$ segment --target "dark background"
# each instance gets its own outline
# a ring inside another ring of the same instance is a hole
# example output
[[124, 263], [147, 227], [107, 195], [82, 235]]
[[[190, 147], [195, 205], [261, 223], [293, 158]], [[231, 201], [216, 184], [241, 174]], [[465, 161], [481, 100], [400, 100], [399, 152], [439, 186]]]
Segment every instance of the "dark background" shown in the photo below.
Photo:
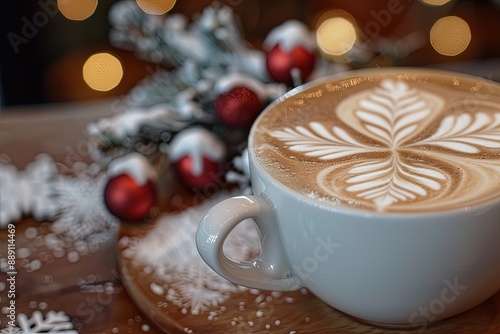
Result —
[[[1, 106], [93, 99], [124, 94], [151, 72], [151, 66], [136, 57], [133, 53], [113, 48], [108, 42], [108, 9], [116, 0], [100, 0], [96, 12], [89, 18], [83, 21], [71, 21], [59, 13], [49, 18], [47, 24], [40, 26], [26, 44], [20, 44], [17, 54], [8, 38], [9, 32], [22, 36], [22, 30], [26, 20], [33, 23], [33, 16], [43, 10], [38, 1], [23, 1], [5, 0], [0, 2], [0, 48]], [[498, 1], [478, 0], [456, 0], [440, 7], [425, 6], [417, 0], [399, 0], [405, 8], [405, 13], [396, 17], [382, 31], [383, 36], [401, 37], [412, 31], [420, 30], [425, 31], [440, 17], [447, 15], [458, 15], [470, 24], [474, 37], [468, 49], [457, 57], [447, 57], [439, 55], [428, 45], [406, 58], [400, 65], [422, 66], [452, 62], [475, 61], [487, 59], [491, 67], [489, 77], [496, 78], [496, 58], [500, 56], [500, 38], [499, 34], [500, 8]], [[372, 20], [371, 12], [386, 8], [388, 0], [367, 1], [363, 0], [293, 0], [225, 0], [240, 17], [242, 27], [247, 39], [258, 48], [268, 32], [275, 26], [288, 19], [295, 18], [303, 21], [313, 28], [316, 21], [325, 10], [338, 8], [345, 9], [354, 16], [360, 27]], [[124, 67], [124, 78], [118, 87], [109, 92], [96, 92], [87, 87], [80, 76], [84, 61], [92, 54], [100, 51], [110, 51], [120, 58]], [[212, 2], [204, 0], [178, 0], [172, 12], [184, 13], [190, 17]], [[39, 0], [45, 3], [56, 4], [55, 0]], [[383, 63], [374, 66], [387, 65]]]
[[[107, 12], [113, 0], [100, 0], [96, 11], [91, 17], [83, 21], [72, 21], [65, 18], [62, 14], [58, 13], [53, 17], [49, 17], [48, 23], [35, 28], [39, 31], [25, 43], [19, 44], [17, 54], [8, 37], [9, 32], [23, 37], [23, 28], [26, 24], [23, 17], [33, 24], [33, 17], [38, 12], [43, 10], [38, 1], [28, 0], [17, 1], [10, 0], [1, 2], [0, 15], [0, 25], [1, 47], [0, 60], [3, 94], [3, 101], [4, 105], [40, 103], [65, 99], [52, 94], [46, 85], [63, 83], [68, 79], [64, 69], [60, 68], [65, 60], [76, 53], [85, 51], [89, 52], [91, 48], [110, 48], [107, 41], [108, 35]], [[53, 4], [57, 1], [41, 0], [44, 2]], [[50, 81], [60, 81], [54, 83]]]

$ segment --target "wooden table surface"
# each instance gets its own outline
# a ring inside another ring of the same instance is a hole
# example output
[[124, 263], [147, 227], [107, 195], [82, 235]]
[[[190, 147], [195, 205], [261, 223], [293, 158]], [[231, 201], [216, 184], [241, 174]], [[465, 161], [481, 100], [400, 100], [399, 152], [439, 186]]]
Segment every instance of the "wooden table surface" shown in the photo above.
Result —
[[[121, 283], [117, 261], [116, 238], [111, 239], [105, 245], [72, 263], [68, 260], [72, 245], [65, 245], [62, 252], [58, 254], [41, 240], [51, 233], [48, 222], [42, 223], [27, 218], [16, 224], [15, 236], [17, 255], [16, 265], [23, 267], [30, 261], [38, 264], [32, 269], [18, 268], [16, 279], [16, 313], [29, 315], [38, 310], [45, 316], [49, 311], [62, 311], [72, 318], [75, 328], [81, 333], [159, 333], [135, 306]], [[88, 156], [83, 144], [88, 140], [84, 129], [89, 122], [113, 114], [113, 100], [108, 101], [50, 105], [9, 109], [0, 111], [0, 161], [8, 161], [22, 169], [40, 153], [48, 153], [59, 163], [70, 165], [77, 161], [88, 161]], [[0, 258], [7, 258], [7, 230], [0, 230]], [[6, 287], [0, 290], [0, 310], [8, 303]], [[0, 328], [7, 326], [7, 319], [4, 313], [0, 311]], [[7, 276], [0, 272], [0, 282], [5, 282]], [[30, 249], [29, 256], [25, 257], [26, 249]]]
[[[74, 257], [75, 245], [63, 244], [61, 253], [57, 253], [47, 240], [51, 234], [49, 222], [40, 223], [28, 218], [16, 224], [16, 241], [18, 273], [16, 277], [16, 312], [30, 315], [37, 310], [46, 315], [51, 310], [64, 312], [71, 318], [75, 328], [81, 333], [163, 333], [169, 326], [169, 316], [182, 313], [177, 312], [162, 313], [154, 308], [158, 305], [157, 296], [147, 289], [152, 277], [134, 279], [142, 270], [121, 256], [117, 241], [122, 236], [141, 237], [152, 227], [141, 225], [122, 225], [117, 237], [110, 240], [102, 247], [83, 256]], [[88, 122], [112, 114], [112, 100], [97, 103], [75, 104], [26, 108], [9, 113], [0, 113], [0, 162], [9, 160], [21, 169], [39, 153], [49, 153], [56, 161], [67, 164], [76, 159], [88, 159], [78, 146], [87, 139], [83, 130]], [[312, 296], [301, 297], [295, 296], [297, 301], [285, 311], [276, 309], [283, 317], [304, 318], [305, 314], [314, 313], [318, 316], [318, 322], [306, 328], [304, 324], [297, 326], [296, 333], [401, 333], [401, 331], [381, 329], [358, 323], [324, 305]], [[500, 293], [468, 312], [425, 329], [409, 331], [409, 333], [455, 333], [500, 334]], [[184, 317], [185, 329], [177, 332], [185, 332], [190, 327], [194, 333], [293, 333], [290, 327], [252, 328], [249, 322], [237, 328], [229, 326], [225, 329], [210, 321]], [[6, 285], [0, 285], [0, 328], [5, 328], [7, 321], [4, 308], [8, 302]], [[0, 258], [7, 258], [7, 230], [0, 230]], [[126, 270], [129, 281], [121, 279], [119, 262]], [[0, 284], [7, 278], [4, 270], [0, 270]], [[189, 195], [174, 186], [174, 192], [180, 191], [189, 203]], [[134, 301], [130, 298], [124, 282], [134, 295]], [[151, 314], [156, 314], [156, 319], [151, 319]], [[254, 294], [246, 298], [256, 299]], [[329, 326], [334, 322], [340, 326]]]

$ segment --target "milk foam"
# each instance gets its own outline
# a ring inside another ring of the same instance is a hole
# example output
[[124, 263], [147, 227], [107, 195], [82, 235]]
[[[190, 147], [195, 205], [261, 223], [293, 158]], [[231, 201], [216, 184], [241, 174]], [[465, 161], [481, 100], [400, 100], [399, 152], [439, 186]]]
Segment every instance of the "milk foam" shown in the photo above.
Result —
[[408, 78], [395, 71], [318, 84], [273, 106], [256, 123], [253, 136], [255, 153], [259, 163], [274, 177], [289, 187], [322, 201], [340, 202], [373, 211], [394, 211], [451, 210], [477, 204], [500, 196], [500, 91], [497, 85], [480, 83], [489, 93], [486, 100], [486, 94], [474, 94], [479, 82], [470, 78], [419, 71]]

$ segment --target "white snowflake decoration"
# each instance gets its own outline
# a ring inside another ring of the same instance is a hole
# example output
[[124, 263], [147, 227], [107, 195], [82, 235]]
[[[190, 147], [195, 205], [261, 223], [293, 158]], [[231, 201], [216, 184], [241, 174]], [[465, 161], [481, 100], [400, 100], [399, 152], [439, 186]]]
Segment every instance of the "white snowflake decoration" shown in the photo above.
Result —
[[63, 312], [49, 311], [44, 318], [40, 311], [34, 311], [29, 319], [25, 314], [20, 313], [17, 317], [17, 321], [20, 328], [12, 327], [9, 329], [2, 330], [1, 334], [14, 333], [31, 334], [48, 333], [71, 334], [78, 334], [73, 325], [70, 318]]
[[[212, 308], [219, 306], [228, 299], [230, 294], [246, 290], [246, 288], [231, 283], [213, 271], [202, 259], [197, 251], [195, 243], [195, 234], [199, 222], [208, 209], [218, 202], [225, 198], [238, 195], [239, 193], [224, 193], [211, 200], [205, 201], [202, 205], [187, 209], [179, 213], [166, 215], [159, 219], [153, 229], [142, 239], [131, 241], [128, 248], [123, 251], [124, 256], [133, 260], [140, 264], [154, 268], [155, 275], [160, 281], [152, 287], [153, 292], [160, 294], [164, 293], [167, 300], [180, 308], [190, 309], [192, 314], [199, 314]], [[239, 255], [239, 260], [248, 260], [249, 256], [258, 254], [260, 248], [260, 242], [254, 226], [249, 220], [239, 225], [231, 234], [226, 242], [225, 247], [227, 253]], [[159, 284], [167, 282], [168, 288], [165, 293]]]
[[5, 228], [10, 223], [18, 221], [25, 215], [32, 215], [37, 221], [50, 220], [55, 222], [50, 226], [54, 232], [68, 236], [73, 240], [87, 239], [94, 248], [109, 240], [118, 227], [118, 220], [110, 214], [105, 206], [103, 195], [107, 178], [105, 174], [97, 175], [90, 175], [88, 166], [83, 169], [80, 174], [73, 177], [58, 175], [56, 166], [52, 158], [45, 154], [41, 154], [22, 171], [18, 171], [14, 165], [0, 165], [0, 228]]
[[67, 235], [74, 240], [89, 238], [97, 239], [101, 236], [104, 243], [118, 227], [118, 220], [110, 214], [105, 206], [103, 196], [107, 178], [105, 175], [94, 177], [85, 175], [81, 175], [77, 177], [60, 177], [54, 185], [54, 190], [59, 198], [58, 209], [59, 213], [51, 227], [54, 232]]
[[3, 334], [22, 334], [22, 333], [20, 329], [21, 328], [9, 326], [5, 328], [0, 330], [0, 333]]
[[33, 215], [35, 219], [40, 220], [52, 218], [57, 212], [57, 205], [54, 199], [55, 194], [51, 188], [50, 184], [57, 176], [57, 169], [51, 157], [45, 154], [40, 154], [33, 162], [28, 165], [24, 171], [18, 171], [16, 167], [12, 165], [0, 165], [0, 228], [5, 228], [9, 223], [20, 219], [24, 215]]

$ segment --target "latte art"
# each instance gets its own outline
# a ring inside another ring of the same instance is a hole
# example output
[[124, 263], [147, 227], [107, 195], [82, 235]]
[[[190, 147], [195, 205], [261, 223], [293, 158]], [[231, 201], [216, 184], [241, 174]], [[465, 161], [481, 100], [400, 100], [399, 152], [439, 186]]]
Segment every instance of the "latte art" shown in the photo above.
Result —
[[[424, 85], [394, 77], [374, 80], [370, 88], [355, 91], [338, 102], [340, 94], [329, 92], [327, 84], [320, 89], [326, 91], [325, 96], [309, 100], [294, 96], [272, 108], [257, 124], [254, 149], [260, 163], [274, 176], [288, 186], [320, 200], [338, 201], [377, 211], [406, 211], [458, 209], [500, 196], [500, 104], [498, 99], [474, 99], [451, 87], [440, 87], [434, 91], [430, 82]], [[291, 109], [307, 109], [307, 102], [312, 106], [301, 120]], [[308, 96], [307, 92], [318, 89], [314, 86], [301, 96]], [[279, 112], [283, 115], [279, 124], [277, 120]]]

